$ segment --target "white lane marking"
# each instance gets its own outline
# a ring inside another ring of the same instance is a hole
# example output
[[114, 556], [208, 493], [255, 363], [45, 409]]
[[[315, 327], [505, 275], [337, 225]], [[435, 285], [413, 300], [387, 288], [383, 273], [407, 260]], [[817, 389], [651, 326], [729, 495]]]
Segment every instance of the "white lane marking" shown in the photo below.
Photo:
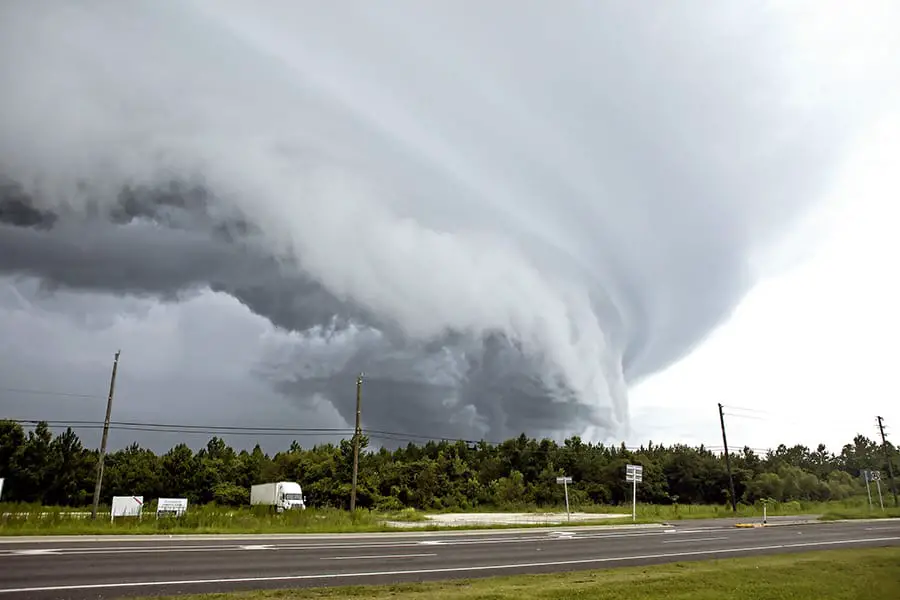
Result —
[[386, 555], [373, 555], [351, 556], [327, 557], [321, 557], [320, 560], [363, 560], [380, 559], [403, 558], [428, 557], [438, 556], [434, 553], [420, 553], [416, 554], [408, 554]]
[[[373, 533], [342, 533], [320, 534], [301, 533], [285, 534], [151, 534], [117, 535], [107, 534], [91, 536], [87, 535], [67, 536], [62, 535], [8, 536], [0, 536], [0, 545], [23, 543], [23, 538], [28, 538], [27, 543], [102, 543], [114, 541], [123, 542], [133, 541], [137, 538], [194, 541], [212, 540], [231, 541], [315, 541], [341, 539], [346, 540], [366, 540], [391, 538], [410, 541], [437, 535], [451, 537], [496, 536], [500, 537], [521, 534], [532, 534], [537, 531], [546, 530], [548, 527], [531, 527], [527, 528], [481, 529], [454, 530], [452, 527], [442, 531], [396, 531]], [[636, 531], [652, 531], [661, 529], [663, 525], [655, 524], [635, 525], [584, 525], [571, 527], [580, 531], [610, 533]]]
[[438, 545], [445, 544], [445, 542], [441, 540], [425, 540], [427, 541], [423, 541], [419, 542], [419, 545]]
[[[321, 550], [349, 549], [402, 548], [413, 547], [424, 544], [467, 545], [522, 543], [548, 540], [547, 534], [538, 536], [520, 537], [497, 539], [485, 539], [463, 540], [457, 539], [413, 541], [397, 543], [351, 544], [308, 544], [304, 545], [284, 544], [272, 544], [270, 549], [289, 550]], [[69, 548], [57, 549], [62, 553], [68, 555], [117, 554], [165, 553], [174, 552], [207, 552], [240, 551], [252, 546], [219, 545], [199, 546], [147, 546], [82, 548]], [[662, 531], [638, 533], [578, 535], [577, 540], [593, 539], [620, 539], [663, 535]], [[0, 550], [0, 558], [7, 556], [14, 556], [18, 550]]]
[[243, 545], [238, 548], [244, 550], [270, 550], [276, 548], [272, 545]]
[[686, 539], [668, 540], [664, 540], [660, 543], [666, 544], [689, 543], [697, 542], [710, 541], [725, 540], [730, 538], [726, 537], [708, 537], [706, 538], [692, 538]]
[[316, 580], [354, 579], [372, 577], [470, 572], [594, 564], [708, 555], [729, 554], [796, 548], [847, 545], [877, 542], [900, 541], [900, 537], [883, 537], [771, 545], [763, 546], [675, 552], [671, 553], [610, 557], [527, 563], [520, 563], [407, 570], [275, 576], [135, 582], [121, 582], [48, 586], [21, 588], [0, 588], [0, 594], [83, 590], [92, 589], [108, 589], [194, 585]]
[[60, 551], [60, 549], [28, 549], [12, 551], [18, 555], [32, 555], [30, 556], [39, 555], [43, 555], [55, 553]]

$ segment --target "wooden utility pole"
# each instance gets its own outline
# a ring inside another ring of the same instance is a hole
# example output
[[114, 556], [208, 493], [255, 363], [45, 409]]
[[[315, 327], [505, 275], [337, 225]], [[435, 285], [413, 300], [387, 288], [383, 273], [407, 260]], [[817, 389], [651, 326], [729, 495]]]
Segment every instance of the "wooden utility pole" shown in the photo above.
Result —
[[729, 480], [731, 501], [733, 512], [737, 513], [737, 506], [734, 483], [727, 440], [724, 420], [723, 405], [718, 403], [719, 414], [725, 454], [726, 467]]
[[351, 496], [350, 501], [350, 510], [352, 514], [355, 510], [356, 506], [358, 474], [359, 450], [361, 431], [361, 396], [363, 377], [361, 372], [357, 379], [356, 388], [356, 416], [354, 440], [354, 449]]
[[900, 507], [900, 500], [898, 500], [898, 493], [893, 468], [893, 457], [891, 454], [890, 448], [887, 443], [884, 430], [883, 419], [880, 415], [877, 418], [880, 434], [882, 439], [882, 447], [887, 463], [889, 479], [894, 499], [894, 503], [895, 507]]
[[100, 498], [102, 482], [104, 464], [111, 414], [119, 356], [121, 351], [117, 351], [115, 355], [111, 376], [107, 406], [97, 465], [95, 487], [91, 515], [91, 519], [96, 519]]

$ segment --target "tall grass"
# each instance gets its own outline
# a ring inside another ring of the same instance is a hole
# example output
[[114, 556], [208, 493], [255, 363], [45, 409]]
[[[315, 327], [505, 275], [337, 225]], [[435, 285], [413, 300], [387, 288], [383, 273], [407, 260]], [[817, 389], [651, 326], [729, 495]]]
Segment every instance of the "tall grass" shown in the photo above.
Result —
[[[448, 526], [428, 525], [426, 514], [412, 509], [390, 512], [359, 510], [352, 514], [345, 510], [322, 508], [310, 508], [304, 511], [289, 511], [281, 514], [269, 512], [265, 507], [235, 508], [211, 505], [190, 506], [184, 516], [155, 518], [155, 501], [145, 505], [142, 518], [118, 518], [111, 522], [109, 508], [101, 505], [97, 520], [90, 520], [90, 508], [77, 509], [24, 504], [0, 503], [0, 535], [146, 534], [165, 533], [318, 533], [375, 532], [397, 530], [390, 522], [419, 522], [417, 529], [446, 529]], [[757, 520], [763, 517], [762, 503], [754, 505], [739, 505], [735, 514], [729, 505], [660, 505], [638, 504], [636, 508], [637, 522], [646, 523], [692, 519], [737, 517]], [[766, 514], [773, 517], [806, 514], [823, 515], [824, 519], [900, 517], [900, 509], [889, 508], [882, 512], [878, 506], [871, 511], [864, 497], [845, 501], [769, 503]], [[572, 506], [573, 511], [598, 514], [598, 518], [579, 524], [618, 524], [631, 522], [631, 506]], [[515, 506], [517, 512], [562, 512], [564, 508], [543, 508]], [[485, 507], [475, 512], [510, 512], [510, 507]], [[600, 513], [621, 514], [621, 518], [601, 520]], [[457, 528], [477, 527], [475, 521]]]
[[287, 511], [281, 514], [270, 512], [263, 508], [234, 508], [213, 506], [191, 506], [183, 516], [156, 517], [154, 505], [146, 506], [141, 517], [117, 518], [111, 522], [108, 507], [101, 507], [95, 520], [90, 520], [90, 509], [75, 509], [6, 504], [0, 506], [0, 535], [51, 534], [59, 535], [120, 533], [124, 534], [183, 533], [324, 533], [383, 531], [392, 529], [384, 520], [409, 521], [424, 519], [422, 515], [413, 511], [401, 511], [397, 513], [378, 513], [359, 509], [353, 513], [336, 509], [309, 509], [302, 511]]

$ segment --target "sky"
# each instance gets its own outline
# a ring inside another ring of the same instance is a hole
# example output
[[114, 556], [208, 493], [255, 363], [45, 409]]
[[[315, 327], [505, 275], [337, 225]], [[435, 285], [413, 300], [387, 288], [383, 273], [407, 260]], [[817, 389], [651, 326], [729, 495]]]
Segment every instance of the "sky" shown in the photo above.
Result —
[[877, 439], [876, 416], [882, 416], [889, 436], [900, 431], [900, 386], [895, 369], [900, 353], [897, 342], [900, 337], [900, 288], [890, 274], [900, 249], [896, 234], [900, 220], [900, 207], [894, 202], [900, 182], [895, 162], [900, 152], [900, 115], [895, 114], [877, 122], [855, 145], [821, 211], [806, 230], [792, 237], [792, 261], [757, 285], [737, 307], [732, 317], [691, 355], [631, 391], [636, 442], [650, 438], [657, 442], [688, 441], [721, 448], [717, 403], [724, 404], [729, 445], [765, 449], [798, 442], [811, 447], [821, 443], [836, 451], [858, 433]]
[[[145, 424], [111, 432], [113, 447], [136, 440], [161, 450], [181, 441], [202, 445], [214, 427], [307, 429], [225, 436], [232, 443], [278, 449], [294, 438], [311, 445], [352, 428], [356, 375], [365, 372], [363, 426], [384, 444], [440, 437], [499, 440], [522, 432], [559, 439], [576, 434], [596, 441], [720, 443], [716, 402], [725, 403], [731, 445], [765, 448], [783, 442], [840, 446], [858, 433], [874, 435], [874, 415], [900, 423], [891, 369], [897, 355], [896, 293], [890, 267], [896, 223], [900, 46], [889, 26], [899, 15], [896, 3], [717, 3], [715, 7], [667, 6], [652, 13], [613, 3], [491, 2], [473, 11], [457, 3], [336, 3], [187, 1], [119, 3], [97, 0], [85, 3], [3, 4], [0, 15], [0, 84], [7, 92], [0, 113], [0, 338], [0, 409], [5, 417], [70, 423], [102, 420], [112, 357], [121, 348], [113, 420]], [[82, 428], [86, 443], [100, 431]]]

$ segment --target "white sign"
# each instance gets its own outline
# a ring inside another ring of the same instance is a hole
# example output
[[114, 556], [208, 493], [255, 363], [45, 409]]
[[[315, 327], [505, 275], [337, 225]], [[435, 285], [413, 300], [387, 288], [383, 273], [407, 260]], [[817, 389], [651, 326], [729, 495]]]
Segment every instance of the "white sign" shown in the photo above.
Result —
[[631, 482], [642, 483], [642, 477], [643, 467], [639, 465], [626, 465], [626, 482]]
[[186, 512], [188, 501], [186, 498], [159, 498], [158, 500], [156, 514], [158, 519], [161, 516], [181, 516]]
[[556, 477], [556, 483], [564, 485], [566, 507], [567, 521], [570, 520], [570, 513], [568, 491], [568, 484], [572, 483], [573, 481], [572, 477], [568, 476]]
[[640, 465], [626, 465], [626, 482], [629, 482], [633, 484], [633, 509], [632, 513], [633, 521], [636, 521], [636, 495], [637, 483], [642, 483], [642, 477], [643, 467]]
[[4, 478], [0, 478], [0, 499], [2, 499], [2, 493], [4, 481]]
[[141, 517], [141, 513], [143, 504], [143, 496], [114, 496], [112, 500], [111, 515], [111, 521], [118, 517]]

